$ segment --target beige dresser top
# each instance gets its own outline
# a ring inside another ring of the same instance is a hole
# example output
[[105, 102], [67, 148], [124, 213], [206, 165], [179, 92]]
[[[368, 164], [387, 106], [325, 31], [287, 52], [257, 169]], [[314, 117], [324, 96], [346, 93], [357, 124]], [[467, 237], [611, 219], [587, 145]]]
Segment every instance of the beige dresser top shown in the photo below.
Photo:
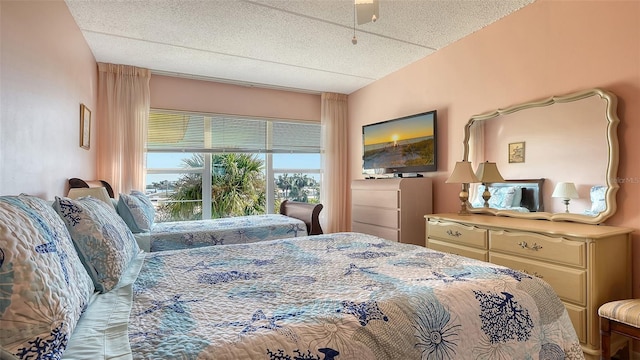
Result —
[[602, 225], [595, 225], [566, 222], [544, 220], [524, 219], [480, 214], [462, 215], [454, 213], [447, 213], [445, 214], [431, 214], [425, 215], [425, 219], [435, 219], [445, 221], [450, 221], [479, 226], [544, 233], [578, 237], [584, 237], [596, 239], [607, 237], [614, 235], [631, 233], [634, 229]]

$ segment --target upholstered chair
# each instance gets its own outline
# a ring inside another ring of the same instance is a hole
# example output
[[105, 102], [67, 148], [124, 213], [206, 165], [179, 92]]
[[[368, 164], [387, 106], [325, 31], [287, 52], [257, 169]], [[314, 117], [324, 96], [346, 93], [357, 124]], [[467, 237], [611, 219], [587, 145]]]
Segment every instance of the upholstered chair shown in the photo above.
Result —
[[[600, 317], [602, 359], [608, 360], [612, 358], [611, 339], [612, 334], [619, 334], [635, 340], [640, 340], [640, 299], [628, 299], [624, 300], [614, 301], [606, 303], [599, 308], [598, 313]], [[620, 359], [629, 359], [630, 355], [630, 348], [625, 348], [621, 354]]]

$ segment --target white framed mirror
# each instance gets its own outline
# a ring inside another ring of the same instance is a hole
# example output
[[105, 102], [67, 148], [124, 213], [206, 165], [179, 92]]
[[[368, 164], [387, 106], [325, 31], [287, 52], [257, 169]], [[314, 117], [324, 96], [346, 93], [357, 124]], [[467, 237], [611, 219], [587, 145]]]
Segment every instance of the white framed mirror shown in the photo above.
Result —
[[475, 170], [482, 161], [495, 162], [504, 181], [486, 184], [492, 195], [486, 207], [482, 198], [484, 184], [470, 184], [468, 208], [470, 212], [525, 218], [598, 224], [603, 222], [616, 212], [616, 193], [619, 187], [617, 176], [619, 158], [617, 100], [615, 94], [596, 88], [560, 96], [556, 96], [524, 103], [473, 116], [465, 127], [464, 160], [471, 162]]

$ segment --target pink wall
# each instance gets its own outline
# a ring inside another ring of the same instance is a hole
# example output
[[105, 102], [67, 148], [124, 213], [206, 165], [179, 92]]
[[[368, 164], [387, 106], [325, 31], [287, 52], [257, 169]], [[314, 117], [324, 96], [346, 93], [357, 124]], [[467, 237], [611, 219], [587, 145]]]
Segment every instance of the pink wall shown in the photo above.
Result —
[[[570, 212], [580, 214], [591, 208], [590, 190], [593, 185], [606, 185], [609, 155], [607, 139], [608, 135], [606, 116], [607, 101], [595, 95], [588, 98], [568, 103], [557, 103], [552, 106], [531, 108], [482, 122], [485, 126], [484, 144], [486, 148], [483, 154], [478, 154], [480, 158], [470, 159], [475, 167], [481, 161], [494, 161], [505, 179], [527, 179], [544, 178], [543, 191], [544, 212], [565, 212], [565, 206], [562, 201], [551, 197], [557, 182], [574, 182], [580, 198], [571, 200]], [[524, 142], [525, 163], [509, 163], [509, 143]]]
[[[66, 195], [67, 178], [74, 177], [94, 178], [95, 173], [95, 145], [89, 151], [79, 147], [79, 109], [82, 102], [95, 111], [97, 100], [97, 67], [92, 53], [63, 1], [0, 1], [1, 52], [0, 66], [0, 195], [28, 193], [50, 199], [57, 195]], [[94, 131], [90, 136], [93, 143], [97, 138]], [[94, 117], [93, 121], [100, 121]]]
[[286, 119], [320, 121], [320, 95], [297, 93], [286, 91], [265, 89], [181, 78], [153, 75], [150, 82], [151, 102], [151, 108], [194, 111]]
[[[434, 212], [456, 212], [459, 186], [444, 183], [453, 166], [463, 155], [463, 127], [471, 116], [525, 101], [597, 87], [609, 90], [619, 97], [618, 114], [621, 120], [618, 132], [620, 141], [620, 156], [619, 177], [627, 180], [623, 182], [617, 196], [618, 212], [606, 223], [640, 230], [640, 167], [637, 162], [640, 151], [640, 73], [640, 1], [563, 1], [540, 0], [457, 42], [354, 93], [349, 96], [349, 157], [350, 179], [360, 178], [361, 139], [360, 128], [364, 124], [434, 109], [438, 110], [440, 139], [447, 139], [439, 143], [439, 172], [430, 174], [434, 179]], [[635, 292], [640, 294], [640, 264], [635, 264]], [[640, 234], [634, 233], [634, 257], [640, 256]]]

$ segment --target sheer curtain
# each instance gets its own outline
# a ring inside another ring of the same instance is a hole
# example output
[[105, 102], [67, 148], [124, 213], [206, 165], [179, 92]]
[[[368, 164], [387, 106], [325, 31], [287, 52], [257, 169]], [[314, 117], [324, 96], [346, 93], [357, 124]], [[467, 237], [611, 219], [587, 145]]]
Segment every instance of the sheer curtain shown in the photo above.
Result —
[[149, 82], [151, 74], [150, 70], [130, 66], [98, 63], [98, 115], [96, 123], [99, 139], [97, 153], [97, 174], [99, 179], [108, 181], [116, 194], [121, 193], [127, 193], [132, 189], [144, 190], [144, 148], [146, 140], [146, 129], [150, 105], [150, 97]]
[[347, 217], [347, 200], [349, 189], [347, 159], [347, 94], [324, 93], [321, 95], [322, 155], [323, 170], [321, 195], [324, 209], [321, 215], [322, 226], [325, 233], [344, 231], [348, 230]]

